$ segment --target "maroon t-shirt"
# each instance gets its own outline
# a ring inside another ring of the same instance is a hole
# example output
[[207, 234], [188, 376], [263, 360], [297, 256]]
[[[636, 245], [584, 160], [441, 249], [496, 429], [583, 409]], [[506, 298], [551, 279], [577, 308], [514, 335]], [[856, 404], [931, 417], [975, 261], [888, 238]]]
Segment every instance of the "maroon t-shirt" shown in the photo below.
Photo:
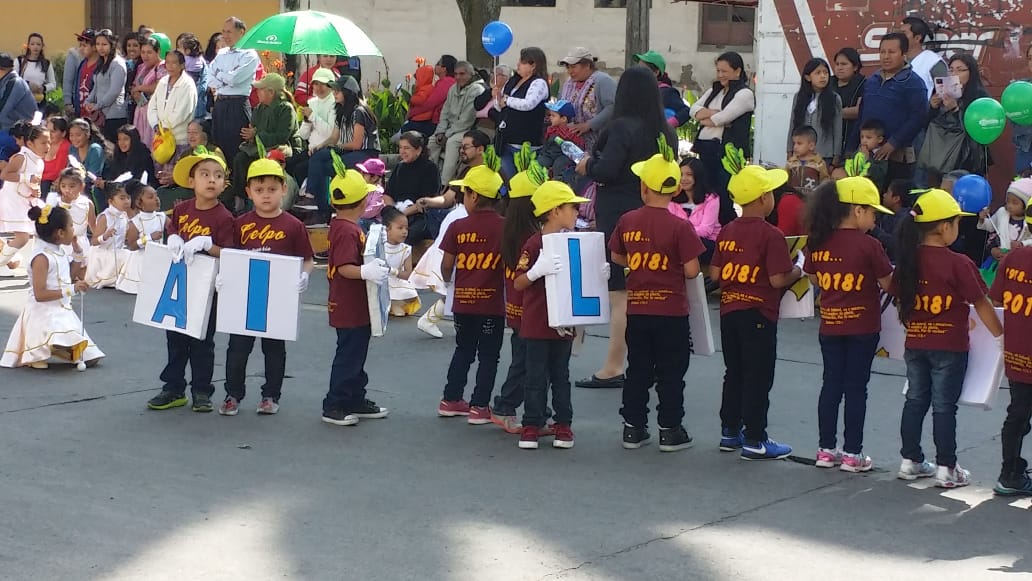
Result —
[[337, 218], [331, 221], [329, 232], [329, 258], [327, 268], [327, 274], [329, 281], [329, 294], [328, 301], [329, 325], [335, 328], [354, 328], [370, 325], [370, 320], [365, 280], [345, 278], [337, 272], [342, 266], [349, 265], [361, 266], [363, 262], [363, 254], [366, 238], [364, 233], [357, 223]]
[[684, 264], [698, 257], [705, 249], [691, 224], [674, 216], [667, 209], [646, 206], [626, 213], [620, 218], [610, 240], [609, 249], [612, 253], [625, 256], [630, 271], [626, 283], [629, 315], [685, 316], [690, 312], [684, 273]]
[[235, 248], [234, 237], [234, 217], [223, 204], [217, 204], [212, 208], [205, 210], [197, 210], [194, 198], [182, 201], [174, 207], [171, 217], [166, 226], [166, 230], [168, 235], [177, 234], [186, 242], [196, 236], [210, 236], [214, 245], [224, 248]]
[[504, 284], [505, 274], [501, 258], [504, 218], [492, 209], [475, 211], [467, 217], [456, 221], [450, 225], [439, 246], [442, 251], [455, 257], [454, 296], [452, 309], [454, 313], [493, 316], [505, 316]]
[[236, 218], [234, 239], [238, 248], [248, 250], [300, 257], [306, 260], [314, 256], [307, 230], [302, 222], [287, 212], [283, 212], [275, 218], [263, 218], [253, 211]]
[[[543, 278], [535, 281], [530, 286], [523, 290], [522, 297], [523, 316], [518, 331], [521, 338], [526, 339], [550, 340], [565, 339], [572, 340], [572, 337], [564, 337], [548, 325], [548, 315], [545, 283]], [[536, 262], [542, 251], [542, 234], [538, 232], [531, 236], [523, 247], [516, 270], [517, 277], [526, 273]]]
[[1004, 307], [1004, 350], [1005, 372], [1008, 379], [1021, 383], [1032, 384], [1032, 247], [1020, 247], [1007, 253], [999, 265], [996, 277], [988, 295]]
[[809, 249], [803, 271], [816, 276], [821, 293], [820, 313], [821, 317], [820, 333], [824, 335], [856, 335], [879, 333], [881, 328], [880, 293], [877, 280], [892, 274], [892, 267], [880, 241], [856, 229], [839, 229], [834, 231], [820, 249]]
[[973, 262], [967, 256], [959, 254], [945, 247], [936, 247], [921, 245], [918, 250], [919, 279], [917, 289], [917, 304], [906, 326], [906, 349], [913, 349], [963, 352], [969, 350], [969, 335], [968, 322], [970, 314], [970, 305], [986, 297], [987, 289]]
[[[511, 269], [505, 265], [505, 308], [507, 325], [512, 329], [518, 331], [520, 327], [520, 322], [523, 316], [523, 305], [522, 292], [515, 289], [514, 282], [518, 275], [515, 269]], [[520, 244], [521, 250], [532, 234], [527, 234], [522, 237]]]
[[749, 217], [739, 217], [721, 229], [711, 264], [719, 269], [719, 282], [721, 289], [721, 315], [742, 310], [758, 309], [763, 316], [772, 321], [778, 321], [782, 290], [772, 287], [769, 280], [770, 275], [785, 274], [793, 269], [793, 262], [789, 256], [787, 244], [784, 237], [778, 229], [761, 218]]

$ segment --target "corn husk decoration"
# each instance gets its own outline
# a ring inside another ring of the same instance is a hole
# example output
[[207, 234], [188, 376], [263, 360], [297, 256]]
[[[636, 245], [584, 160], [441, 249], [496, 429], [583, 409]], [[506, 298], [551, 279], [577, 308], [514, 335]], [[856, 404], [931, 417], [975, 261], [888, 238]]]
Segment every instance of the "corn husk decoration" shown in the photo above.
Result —
[[845, 160], [845, 173], [850, 177], [867, 176], [871, 163], [862, 152], [858, 152], [853, 158]]
[[729, 175], [735, 175], [743, 168], [748, 165], [748, 161], [745, 157], [743, 149], [734, 147], [731, 143], [725, 144], [725, 155], [722, 159], [722, 165]]
[[667, 142], [665, 135], [661, 134], [657, 139], [658, 153], [661, 154], [666, 161], [676, 161], [676, 155], [674, 151]]
[[347, 168], [343, 161], [339, 155], [335, 150], [331, 150], [331, 156], [335, 175], [340, 176], [344, 176]]
[[256, 133], [255, 138], [258, 159], [265, 159], [267, 156], [267, 152], [263, 142], [260, 137]]
[[494, 149], [493, 145], [489, 145], [486, 149], [483, 156], [484, 161], [484, 165], [493, 171], [499, 172], [501, 164], [500, 158]]
[[527, 170], [536, 159], [536, 153], [533, 151], [529, 142], [523, 142], [523, 143], [519, 151], [514, 154], [514, 163], [517, 173]]

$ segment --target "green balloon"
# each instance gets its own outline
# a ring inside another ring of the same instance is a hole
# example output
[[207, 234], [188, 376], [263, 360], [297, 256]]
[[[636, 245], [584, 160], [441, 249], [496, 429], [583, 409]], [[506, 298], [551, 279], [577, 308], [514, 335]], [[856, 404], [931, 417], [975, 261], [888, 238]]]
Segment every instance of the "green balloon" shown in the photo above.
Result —
[[1008, 119], [1018, 125], [1032, 125], [1032, 83], [1025, 81], [1018, 81], [1010, 84], [1003, 92], [1001, 98], [1002, 105]]
[[157, 40], [159, 45], [159, 57], [163, 60], [171, 48], [171, 42], [169, 38], [166, 34], [160, 32], [151, 33], [151, 38]]
[[972, 102], [967, 108], [964, 114], [964, 126], [969, 136], [975, 141], [984, 145], [988, 145], [1000, 137], [1005, 129], [1006, 117], [1003, 106], [995, 100], [989, 97], [983, 97]]

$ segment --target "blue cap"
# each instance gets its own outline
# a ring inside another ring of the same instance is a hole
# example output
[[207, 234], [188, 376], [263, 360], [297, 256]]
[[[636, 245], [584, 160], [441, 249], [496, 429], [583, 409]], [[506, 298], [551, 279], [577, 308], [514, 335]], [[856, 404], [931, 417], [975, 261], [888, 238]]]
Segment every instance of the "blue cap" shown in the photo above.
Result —
[[572, 120], [576, 114], [576, 110], [571, 102], [564, 100], [556, 100], [558, 101], [547, 103], [545, 104], [546, 108], [557, 113], [562, 116], [566, 117], [567, 119]]

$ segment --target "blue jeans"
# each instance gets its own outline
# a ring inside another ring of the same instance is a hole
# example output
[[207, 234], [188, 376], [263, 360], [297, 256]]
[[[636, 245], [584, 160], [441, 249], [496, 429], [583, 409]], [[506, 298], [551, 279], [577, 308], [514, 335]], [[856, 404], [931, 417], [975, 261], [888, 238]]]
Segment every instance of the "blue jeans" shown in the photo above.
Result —
[[872, 364], [879, 338], [879, 333], [860, 335], [820, 335], [819, 340], [824, 362], [823, 383], [818, 404], [819, 448], [836, 449], [839, 405], [845, 400], [843, 412], [843, 451], [852, 454], [859, 454], [862, 450], [867, 398], [867, 387], [870, 377]]
[[1032, 169], [1032, 151], [1019, 151], [1021, 150], [1015, 152], [1016, 175], [1020, 175], [1024, 171]]
[[323, 401], [323, 412], [338, 409], [347, 412], [363, 403], [366, 397], [366, 387], [368, 383], [368, 376], [364, 370], [371, 334], [371, 327], [366, 325], [361, 327], [349, 328], [336, 328], [337, 340], [336, 351], [331, 370], [329, 389]]
[[901, 420], [901, 457], [917, 462], [923, 462], [925, 458], [921, 446], [922, 425], [929, 408], [932, 407], [933, 437], [936, 448], [936, 463], [941, 466], [952, 467], [956, 465], [956, 411], [968, 363], [968, 352], [956, 352], [906, 349], [904, 353], [909, 384]]

